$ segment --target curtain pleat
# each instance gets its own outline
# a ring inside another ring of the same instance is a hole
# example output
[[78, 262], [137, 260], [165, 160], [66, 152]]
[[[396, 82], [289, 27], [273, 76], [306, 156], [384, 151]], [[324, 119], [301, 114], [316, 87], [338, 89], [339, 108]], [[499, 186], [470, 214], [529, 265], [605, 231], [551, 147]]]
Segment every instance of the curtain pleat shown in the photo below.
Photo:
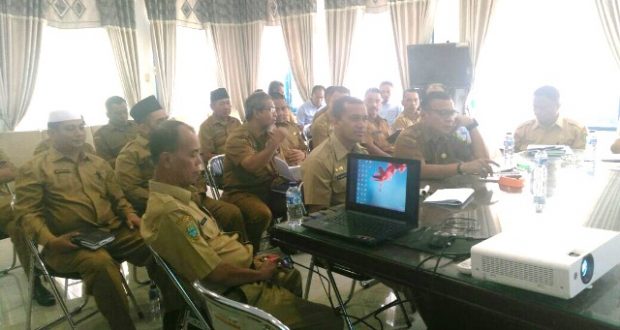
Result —
[[301, 95], [304, 100], [309, 100], [314, 81], [313, 50], [314, 14], [304, 14], [300, 15], [283, 17], [280, 20], [292, 73]]
[[596, 4], [599, 16], [608, 42], [613, 55], [619, 67], [620, 67], [620, 3], [616, 0], [596, 0]]
[[352, 7], [326, 9], [327, 31], [328, 49], [332, 80], [332, 85], [343, 85], [350, 57], [351, 47], [353, 35], [358, 17], [361, 13], [361, 7], [354, 6]]
[[496, 6], [496, 0], [461, 0], [460, 5], [460, 41], [469, 43], [470, 54], [474, 71], [476, 67], [480, 51], [484, 42], [490, 21]]

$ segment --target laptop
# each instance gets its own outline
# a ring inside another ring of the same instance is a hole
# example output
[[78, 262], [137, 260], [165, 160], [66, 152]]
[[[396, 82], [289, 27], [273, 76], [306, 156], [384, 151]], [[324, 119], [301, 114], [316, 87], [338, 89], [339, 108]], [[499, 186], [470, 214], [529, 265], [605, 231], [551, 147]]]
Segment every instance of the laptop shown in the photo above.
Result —
[[357, 154], [348, 154], [346, 202], [343, 208], [339, 206], [311, 214], [304, 219], [303, 226], [310, 229], [346, 238], [369, 245], [374, 245], [404, 234], [418, 225], [419, 192], [420, 178], [420, 164], [418, 160], [403, 159]]

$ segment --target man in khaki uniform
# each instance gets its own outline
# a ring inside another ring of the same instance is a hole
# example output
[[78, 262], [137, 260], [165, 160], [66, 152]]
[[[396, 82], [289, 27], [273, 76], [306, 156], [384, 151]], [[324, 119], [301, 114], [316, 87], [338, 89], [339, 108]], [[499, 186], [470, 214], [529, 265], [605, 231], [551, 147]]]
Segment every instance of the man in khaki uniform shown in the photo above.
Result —
[[232, 132], [226, 143], [226, 155], [224, 161], [224, 192], [222, 199], [234, 204], [239, 207], [245, 220], [248, 238], [258, 252], [261, 235], [268, 227], [272, 219], [286, 215], [285, 195], [273, 192], [271, 186], [280, 180], [275, 170], [273, 158], [286, 138], [287, 133], [286, 129], [274, 127], [275, 119], [275, 110], [273, 102], [268, 94], [261, 91], [249, 96], [245, 102], [245, 112], [246, 122]]
[[[0, 232], [9, 236], [25, 273], [28, 277], [30, 274], [30, 256], [29, 249], [26, 244], [23, 228], [16, 223], [11, 205], [13, 196], [6, 185], [15, 179], [16, 173], [16, 168], [5, 153], [0, 148]], [[40, 306], [51, 306], [55, 304], [54, 296], [42, 285], [39, 275], [34, 277], [34, 298]]]
[[393, 147], [387, 140], [389, 136], [389, 125], [386, 119], [382, 118], [379, 114], [379, 110], [381, 106], [382, 99], [380, 90], [376, 88], [369, 88], [365, 94], [364, 102], [368, 116], [368, 126], [366, 136], [362, 142], [362, 145], [367, 148], [369, 153], [373, 155], [384, 156], [390, 156], [393, 151]]
[[114, 167], [116, 158], [120, 151], [130, 140], [134, 139], [137, 133], [137, 127], [132, 121], [128, 121], [128, 115], [127, 104], [125, 100], [118, 96], [114, 96], [107, 99], [105, 104], [106, 108], [106, 114], [109, 120], [108, 124], [103, 126], [96, 131], [93, 137], [97, 155], [109, 162], [112, 167]]
[[584, 149], [586, 144], [587, 130], [585, 126], [571, 119], [561, 117], [559, 113], [560, 104], [559, 100], [560, 96], [559, 92], [555, 87], [549, 86], [544, 86], [537, 89], [534, 93], [534, 98], [533, 105], [536, 118], [523, 123], [516, 129], [514, 134], [516, 151], [526, 150], [528, 145], [533, 144], [558, 145], [566, 145], [574, 149]]
[[271, 95], [276, 111], [276, 127], [287, 129], [287, 135], [280, 147], [280, 153], [284, 155], [285, 159], [289, 166], [298, 165], [307, 157], [307, 147], [304, 140], [302, 132], [298, 125], [291, 121], [292, 115], [283, 95], [279, 94]]
[[234, 235], [230, 236], [221, 232], [211, 215], [202, 211], [191, 199], [191, 191], [187, 189], [200, 177], [201, 164], [198, 139], [190, 126], [178, 121], [169, 121], [155, 129], [150, 138], [150, 149], [156, 164], [155, 175], [150, 184], [150, 193], [148, 207], [144, 217], [141, 232], [146, 241], [163, 259], [167, 261], [186, 284], [199, 280], [208, 288], [232, 299], [255, 306], [275, 316], [292, 329], [342, 329], [342, 320], [328, 307], [301, 299], [301, 277], [298, 271], [277, 268], [275, 260], [265, 259], [260, 256], [253, 258], [253, 246], [240, 244]]
[[303, 184], [305, 204], [309, 205], [309, 212], [314, 212], [327, 207], [344, 203], [346, 195], [347, 153], [367, 153], [360, 143], [366, 135], [367, 125], [367, 113], [362, 101], [353, 97], [345, 96], [334, 103], [332, 114], [334, 121], [334, 131], [327, 141], [313, 150], [302, 166]]
[[[118, 157], [115, 171], [122, 189], [130, 202], [139, 214], [144, 214], [148, 198], [148, 182], [153, 176], [154, 168], [148, 144], [148, 135], [156, 126], [167, 120], [166, 112], [153, 95], [136, 104], [131, 110], [131, 115], [138, 124], [139, 134], [123, 148]], [[194, 200], [205, 207], [216, 216], [218, 222], [225, 231], [238, 232], [242, 239], [246, 239], [245, 227], [241, 213], [237, 207], [229, 203], [212, 199], [195, 191]]]
[[401, 102], [403, 106], [404, 110], [399, 114], [392, 126], [392, 132], [402, 130], [411, 126], [418, 121], [420, 114], [419, 106], [420, 104], [420, 96], [417, 89], [406, 89], [403, 93], [403, 98]]
[[231, 104], [229, 95], [225, 88], [219, 88], [211, 92], [211, 101], [210, 105], [213, 112], [211, 116], [206, 119], [200, 126], [199, 135], [203, 160], [206, 165], [214, 155], [225, 154], [226, 151], [225, 146], [228, 135], [237, 127], [241, 125], [239, 120], [230, 116], [231, 110]]
[[419, 122], [401, 132], [396, 142], [394, 157], [401, 158], [416, 159], [421, 161], [421, 177], [425, 179], [438, 179], [465, 174], [479, 175], [484, 177], [493, 172], [489, 164], [496, 164], [490, 160], [485, 144], [477, 128], [478, 124], [474, 119], [457, 114], [451, 97], [446, 92], [431, 92], [423, 100], [421, 107], [421, 116]]
[[343, 86], [331, 86], [326, 89], [325, 95], [327, 106], [316, 113], [310, 129], [312, 140], [312, 148], [316, 148], [324, 141], [328, 138], [332, 131], [332, 125], [331, 110], [333, 103], [341, 97], [350, 95], [350, 90]]
[[[81, 116], [65, 111], [55, 111], [49, 114], [48, 128], [52, 146], [49, 150], [38, 155], [20, 168], [16, 183], [16, 216], [28, 236], [44, 247], [42, 254], [47, 264], [56, 271], [65, 273], [78, 272], [84, 281], [87, 293], [93, 295], [99, 309], [112, 329], [135, 329], [130, 316], [126, 294], [122, 285], [118, 262], [126, 260], [134, 264], [147, 267], [150, 276], [158, 285], [163, 293], [164, 308], [168, 311], [183, 308], [173, 285], [157, 267], [137, 230], [132, 229], [140, 226], [140, 219], [125, 198], [108, 163], [97, 156], [82, 152], [85, 136], [84, 122]], [[90, 228], [99, 228], [113, 233], [116, 237], [114, 241], [104, 247], [94, 251], [74, 245], [71, 240], [78, 232]]]

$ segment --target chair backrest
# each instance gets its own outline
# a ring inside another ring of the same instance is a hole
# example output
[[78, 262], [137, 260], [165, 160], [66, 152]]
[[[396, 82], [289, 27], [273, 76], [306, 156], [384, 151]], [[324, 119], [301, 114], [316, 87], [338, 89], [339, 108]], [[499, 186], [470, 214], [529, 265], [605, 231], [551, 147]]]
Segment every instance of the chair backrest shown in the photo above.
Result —
[[205, 288], [199, 281], [194, 281], [193, 286], [204, 298], [213, 327], [219, 330], [236, 329], [254, 329], [277, 330], [288, 330], [289, 328], [276, 318], [264, 311], [255, 307], [240, 303], [222, 296]]
[[156, 262], [163, 270], [176, 287], [178, 292], [182, 296], [192, 313], [192, 316], [199, 322], [202, 329], [212, 330], [211, 327], [203, 315], [200, 310], [192, 300], [182, 281], [178, 279], [173, 269], [168, 265], [166, 261], [161, 258], [152, 248], [153, 247], [148, 246]]
[[208, 184], [210, 187], [212, 194], [215, 199], [219, 199], [220, 195], [219, 190], [223, 188], [223, 176], [224, 166], [223, 166], [225, 154], [213, 156], [207, 163], [207, 168], [206, 168]]

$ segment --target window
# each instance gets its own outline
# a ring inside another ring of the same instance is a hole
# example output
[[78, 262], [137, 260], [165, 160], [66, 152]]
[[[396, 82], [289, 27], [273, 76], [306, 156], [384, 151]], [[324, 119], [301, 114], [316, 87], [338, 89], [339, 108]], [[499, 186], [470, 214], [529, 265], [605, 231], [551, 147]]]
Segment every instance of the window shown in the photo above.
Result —
[[217, 72], [217, 62], [210, 33], [208, 31], [177, 26], [176, 55], [176, 67], [171, 116], [178, 120], [186, 122], [198, 130], [201, 124], [211, 114], [210, 103], [210, 92], [218, 87]]
[[539, 0], [500, 1], [490, 25], [485, 43], [479, 58], [470, 104], [473, 112], [485, 130], [487, 142], [492, 145], [500, 144], [504, 132], [513, 131], [523, 121], [533, 117], [532, 102], [533, 91], [543, 85], [552, 85], [560, 89], [561, 115], [577, 120], [590, 127], [597, 126], [615, 127], [618, 114], [620, 71], [614, 61], [599, 20], [594, 2], [587, 1]]
[[105, 112], [105, 100], [109, 97], [115, 95], [124, 96], [107, 33], [103, 28], [77, 29], [60, 29], [49, 27], [44, 27], [40, 56], [35, 88], [28, 111], [16, 128], [19, 131], [46, 129], [48, 113], [54, 110], [66, 109], [82, 113], [88, 126], [101, 125], [107, 123], [107, 118]]

